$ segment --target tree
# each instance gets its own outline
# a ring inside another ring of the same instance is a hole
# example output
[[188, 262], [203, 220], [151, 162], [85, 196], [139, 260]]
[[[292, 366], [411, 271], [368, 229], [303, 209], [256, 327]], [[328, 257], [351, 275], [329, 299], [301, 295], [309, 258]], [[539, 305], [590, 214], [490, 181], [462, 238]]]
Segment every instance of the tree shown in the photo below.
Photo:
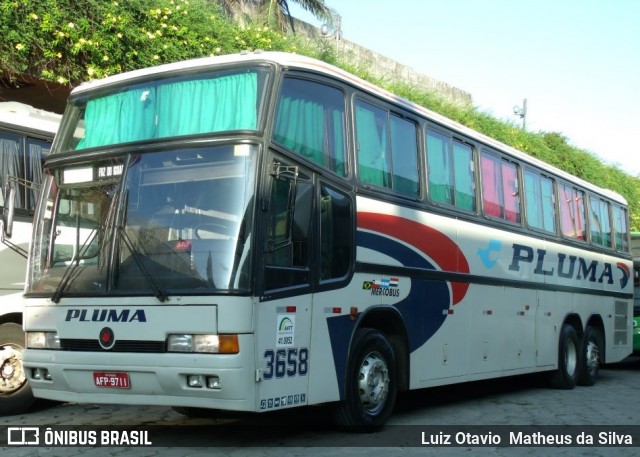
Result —
[[[289, 0], [215, 0], [229, 16], [233, 18], [242, 24], [249, 22], [258, 22], [271, 28], [285, 32], [290, 30], [295, 33], [295, 29], [289, 7]], [[318, 18], [326, 21], [332, 23], [335, 16], [335, 12], [325, 5], [324, 0], [291, 0], [291, 3], [295, 3]]]

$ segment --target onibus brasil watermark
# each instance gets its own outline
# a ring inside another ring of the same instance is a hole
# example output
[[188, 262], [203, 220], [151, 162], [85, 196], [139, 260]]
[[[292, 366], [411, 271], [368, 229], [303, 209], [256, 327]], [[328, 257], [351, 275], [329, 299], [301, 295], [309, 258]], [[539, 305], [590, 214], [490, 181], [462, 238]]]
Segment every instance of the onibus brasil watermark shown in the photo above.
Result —
[[54, 429], [50, 427], [23, 427], [7, 427], [7, 446], [14, 446], [152, 446], [148, 431], [135, 429], [131, 430], [124, 430], [104, 429], [100, 430], [90, 429]]

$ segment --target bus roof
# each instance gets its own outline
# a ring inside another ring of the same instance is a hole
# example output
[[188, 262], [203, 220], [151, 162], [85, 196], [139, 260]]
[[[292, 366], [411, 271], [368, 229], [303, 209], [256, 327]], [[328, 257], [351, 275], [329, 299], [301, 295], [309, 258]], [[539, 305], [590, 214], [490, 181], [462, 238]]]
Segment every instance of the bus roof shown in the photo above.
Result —
[[313, 58], [296, 54], [281, 52], [270, 52], [256, 51], [194, 59], [172, 63], [131, 71], [84, 83], [73, 90], [71, 94], [72, 97], [94, 89], [146, 77], [179, 71], [189, 70], [224, 64], [262, 62], [277, 64], [286, 67], [317, 72], [341, 80], [425, 117], [460, 134], [501, 151], [506, 151], [515, 158], [552, 173], [561, 178], [579, 185], [591, 191], [607, 197], [622, 204], [627, 204], [626, 199], [617, 192], [597, 186], [516, 149], [488, 136], [480, 133], [415, 103], [409, 101], [358, 77], [334, 66]]
[[35, 108], [29, 105], [17, 102], [0, 102], [0, 124], [21, 130], [29, 130], [37, 132], [47, 133], [56, 135], [62, 116], [58, 114]]

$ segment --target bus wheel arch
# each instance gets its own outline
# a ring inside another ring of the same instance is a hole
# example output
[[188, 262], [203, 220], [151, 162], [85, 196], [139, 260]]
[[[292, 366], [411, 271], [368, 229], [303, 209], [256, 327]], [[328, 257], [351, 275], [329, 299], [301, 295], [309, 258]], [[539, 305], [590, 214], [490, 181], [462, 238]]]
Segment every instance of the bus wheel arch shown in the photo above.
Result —
[[356, 432], [371, 432], [379, 430], [385, 423], [393, 411], [397, 391], [396, 360], [394, 351], [390, 341], [381, 331], [370, 328], [359, 328], [356, 332], [352, 341], [347, 367], [344, 399], [334, 407], [333, 416], [335, 424], [346, 430]]
[[349, 431], [360, 432], [370, 432], [378, 430], [384, 425], [393, 411], [397, 392], [408, 388], [409, 371], [408, 342], [403, 320], [397, 310], [392, 308], [372, 308], [360, 316], [351, 340], [346, 369], [343, 400], [334, 407], [333, 418], [336, 425]]
[[409, 389], [409, 347], [407, 331], [402, 317], [397, 309], [389, 307], [379, 308], [375, 307], [370, 309], [362, 316], [357, 325], [356, 332], [358, 329], [369, 328], [376, 329], [383, 333], [389, 340], [392, 345], [395, 354], [396, 362], [396, 377], [398, 385], [398, 391], [404, 391]]

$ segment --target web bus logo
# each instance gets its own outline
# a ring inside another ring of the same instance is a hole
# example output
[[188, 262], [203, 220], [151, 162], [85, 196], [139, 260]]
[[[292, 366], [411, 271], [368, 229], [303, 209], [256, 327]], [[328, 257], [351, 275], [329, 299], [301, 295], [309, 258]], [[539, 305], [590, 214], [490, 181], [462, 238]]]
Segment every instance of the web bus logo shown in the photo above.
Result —
[[36, 446], [40, 444], [39, 435], [39, 427], [8, 427], [7, 440], [7, 445], [32, 445]]

